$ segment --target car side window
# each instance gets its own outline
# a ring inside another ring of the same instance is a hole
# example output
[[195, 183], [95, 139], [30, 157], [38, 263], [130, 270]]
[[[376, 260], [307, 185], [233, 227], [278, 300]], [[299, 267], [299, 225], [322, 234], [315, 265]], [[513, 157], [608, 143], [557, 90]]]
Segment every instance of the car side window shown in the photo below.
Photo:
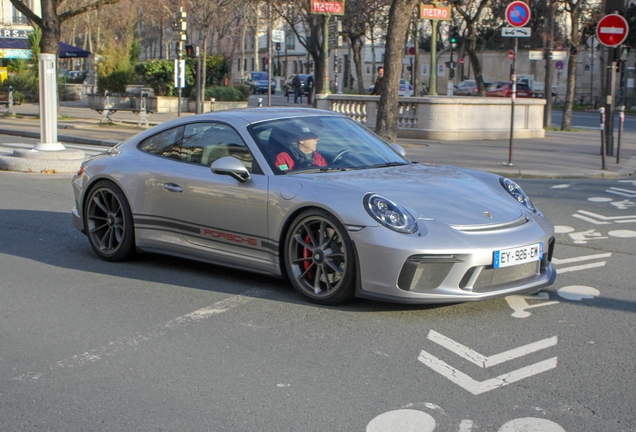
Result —
[[181, 140], [183, 136], [184, 127], [178, 127], [161, 132], [146, 139], [139, 146], [140, 150], [159, 156], [177, 160], [181, 160]]
[[231, 156], [241, 160], [245, 165], [251, 174], [254, 162], [252, 155], [238, 133], [232, 127], [219, 123], [193, 123], [185, 126], [182, 143], [182, 161], [209, 166], [214, 162], [222, 157]]

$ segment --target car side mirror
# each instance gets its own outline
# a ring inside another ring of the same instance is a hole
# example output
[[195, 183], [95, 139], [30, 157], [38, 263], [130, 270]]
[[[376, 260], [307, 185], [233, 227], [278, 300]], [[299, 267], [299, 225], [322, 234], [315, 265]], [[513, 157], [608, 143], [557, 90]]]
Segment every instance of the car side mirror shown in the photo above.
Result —
[[240, 182], [245, 182], [251, 179], [251, 176], [245, 165], [237, 159], [231, 156], [227, 156], [218, 159], [211, 164], [211, 169], [212, 173], [220, 175], [228, 175]]
[[401, 146], [395, 143], [391, 143], [390, 146], [390, 147], [400, 155], [403, 157], [406, 157], [406, 153], [405, 149]]

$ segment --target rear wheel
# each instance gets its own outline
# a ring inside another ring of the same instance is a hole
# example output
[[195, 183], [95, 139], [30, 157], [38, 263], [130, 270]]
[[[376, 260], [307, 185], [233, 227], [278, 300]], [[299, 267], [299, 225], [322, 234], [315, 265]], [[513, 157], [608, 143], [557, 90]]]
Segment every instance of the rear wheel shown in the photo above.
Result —
[[312, 302], [325, 305], [341, 303], [352, 298], [354, 294], [355, 274], [355, 266], [351, 241], [343, 225], [330, 213], [320, 210], [309, 210], [296, 217], [287, 234], [285, 245], [285, 263], [288, 275], [295, 288]]
[[84, 217], [86, 232], [90, 243], [95, 252], [103, 259], [109, 261], [121, 261], [130, 257], [134, 252], [135, 248], [133, 219], [130, 207], [121, 189], [110, 181], [100, 181], [93, 187], [85, 204]]

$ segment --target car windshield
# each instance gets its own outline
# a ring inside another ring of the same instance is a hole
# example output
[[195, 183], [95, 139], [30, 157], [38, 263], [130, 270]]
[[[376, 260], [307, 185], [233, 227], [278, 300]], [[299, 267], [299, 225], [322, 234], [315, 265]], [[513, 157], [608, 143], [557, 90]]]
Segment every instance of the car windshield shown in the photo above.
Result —
[[[382, 139], [355, 121], [346, 117], [328, 116], [311, 116], [309, 117], [278, 119], [253, 124], [248, 127], [249, 132], [268, 162], [274, 173], [279, 175], [310, 171], [321, 172], [385, 167], [412, 163], [397, 153]], [[304, 156], [299, 151], [299, 140], [310, 135], [317, 140], [312, 163], [304, 165], [300, 163]], [[292, 163], [280, 164], [281, 154], [287, 154]]]
[[252, 73], [252, 79], [255, 80], [267, 80], [268, 78], [268, 74], [263, 72], [259, 72], [261, 73]]

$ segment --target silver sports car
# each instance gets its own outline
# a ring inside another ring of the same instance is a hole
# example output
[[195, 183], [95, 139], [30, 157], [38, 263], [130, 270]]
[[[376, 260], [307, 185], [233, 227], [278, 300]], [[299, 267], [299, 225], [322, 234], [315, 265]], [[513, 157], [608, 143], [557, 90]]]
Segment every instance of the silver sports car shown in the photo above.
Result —
[[86, 234], [94, 251], [105, 260], [121, 261], [138, 252], [163, 253], [286, 278], [309, 300], [321, 304], [336, 304], [356, 296], [403, 303], [448, 303], [478, 300], [513, 294], [529, 294], [553, 283], [557, 273], [550, 264], [554, 247], [553, 227], [514, 181], [489, 173], [410, 161], [400, 146], [387, 143], [355, 121], [335, 113], [311, 109], [274, 109], [260, 108], [202, 114], [170, 121], [148, 130], [85, 162], [72, 181], [75, 199], [72, 220], [76, 228]]

